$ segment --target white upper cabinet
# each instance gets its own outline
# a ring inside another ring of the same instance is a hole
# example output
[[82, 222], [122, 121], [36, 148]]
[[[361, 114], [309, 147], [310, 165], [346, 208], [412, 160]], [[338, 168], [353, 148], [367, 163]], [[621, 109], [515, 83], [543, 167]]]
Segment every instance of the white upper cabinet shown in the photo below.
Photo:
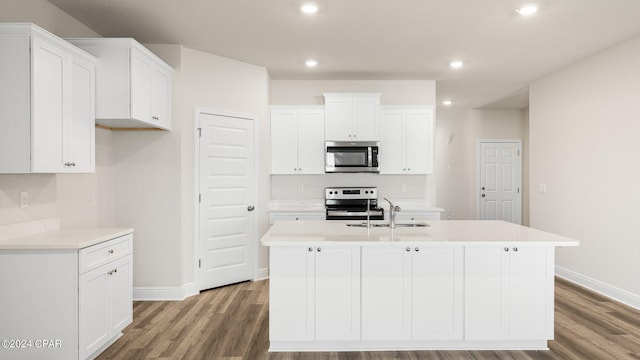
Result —
[[381, 117], [380, 162], [380, 174], [433, 174], [433, 131], [434, 127], [433, 108], [414, 108], [390, 107], [382, 107]]
[[325, 137], [327, 141], [375, 141], [379, 140], [379, 116], [380, 98], [381, 94], [335, 93], [324, 93], [325, 105]]
[[95, 58], [63, 40], [32, 24], [0, 24], [0, 46], [3, 50], [0, 59], [0, 120], [0, 173], [44, 173], [93, 172], [95, 168], [95, 128], [94, 124]]
[[271, 107], [271, 174], [324, 174], [324, 112], [322, 107], [310, 106], [306, 107]]
[[96, 74], [96, 123], [110, 128], [157, 128], [167, 130], [171, 130], [171, 81], [173, 69], [158, 57], [135, 40], [130, 38], [74, 38], [66, 40], [98, 57], [98, 64]]

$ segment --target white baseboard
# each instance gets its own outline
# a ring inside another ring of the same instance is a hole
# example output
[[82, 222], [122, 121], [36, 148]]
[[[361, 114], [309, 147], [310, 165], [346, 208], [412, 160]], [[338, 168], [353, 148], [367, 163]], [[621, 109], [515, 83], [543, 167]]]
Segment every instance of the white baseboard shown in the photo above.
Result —
[[194, 283], [192, 282], [179, 287], [133, 287], [133, 301], [181, 301], [188, 297], [199, 293], [196, 288]]
[[255, 276], [254, 281], [264, 280], [268, 279], [269, 275], [269, 269], [268, 267], [266, 268], [257, 269]]
[[626, 291], [576, 272], [556, 265], [555, 270], [556, 275], [571, 282], [575, 283], [588, 289], [622, 303], [640, 310], [640, 295]]

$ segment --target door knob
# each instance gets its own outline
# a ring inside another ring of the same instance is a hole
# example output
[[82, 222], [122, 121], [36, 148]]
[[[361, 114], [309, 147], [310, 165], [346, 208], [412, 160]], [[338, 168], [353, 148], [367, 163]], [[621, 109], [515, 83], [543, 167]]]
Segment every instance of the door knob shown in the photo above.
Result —
[[255, 210], [255, 207], [253, 205], [249, 205], [247, 208], [248, 212], [249, 210], [250, 212]]

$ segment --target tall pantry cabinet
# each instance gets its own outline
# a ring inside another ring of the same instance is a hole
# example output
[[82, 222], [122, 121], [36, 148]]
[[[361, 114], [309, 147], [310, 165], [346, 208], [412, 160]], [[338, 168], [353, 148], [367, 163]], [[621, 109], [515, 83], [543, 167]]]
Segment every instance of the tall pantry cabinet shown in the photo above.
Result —
[[0, 173], [48, 173], [95, 172], [95, 133], [94, 120], [95, 68], [96, 58], [33, 24], [10, 24], [0, 24], [0, 97]]

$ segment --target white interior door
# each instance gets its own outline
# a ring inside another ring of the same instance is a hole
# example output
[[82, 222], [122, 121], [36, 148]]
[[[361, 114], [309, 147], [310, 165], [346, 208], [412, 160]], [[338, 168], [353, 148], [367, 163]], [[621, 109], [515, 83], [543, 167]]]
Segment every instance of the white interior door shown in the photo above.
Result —
[[481, 220], [503, 220], [521, 225], [521, 172], [520, 141], [501, 141], [497, 142], [481, 141], [479, 145], [479, 214]]
[[199, 165], [200, 181], [199, 226], [200, 250], [199, 254], [200, 278], [199, 284], [201, 290], [252, 279], [254, 265], [253, 261], [256, 243], [253, 211], [256, 197], [255, 192], [256, 187], [254, 169], [254, 121], [250, 119], [202, 113], [198, 116], [200, 122]]

